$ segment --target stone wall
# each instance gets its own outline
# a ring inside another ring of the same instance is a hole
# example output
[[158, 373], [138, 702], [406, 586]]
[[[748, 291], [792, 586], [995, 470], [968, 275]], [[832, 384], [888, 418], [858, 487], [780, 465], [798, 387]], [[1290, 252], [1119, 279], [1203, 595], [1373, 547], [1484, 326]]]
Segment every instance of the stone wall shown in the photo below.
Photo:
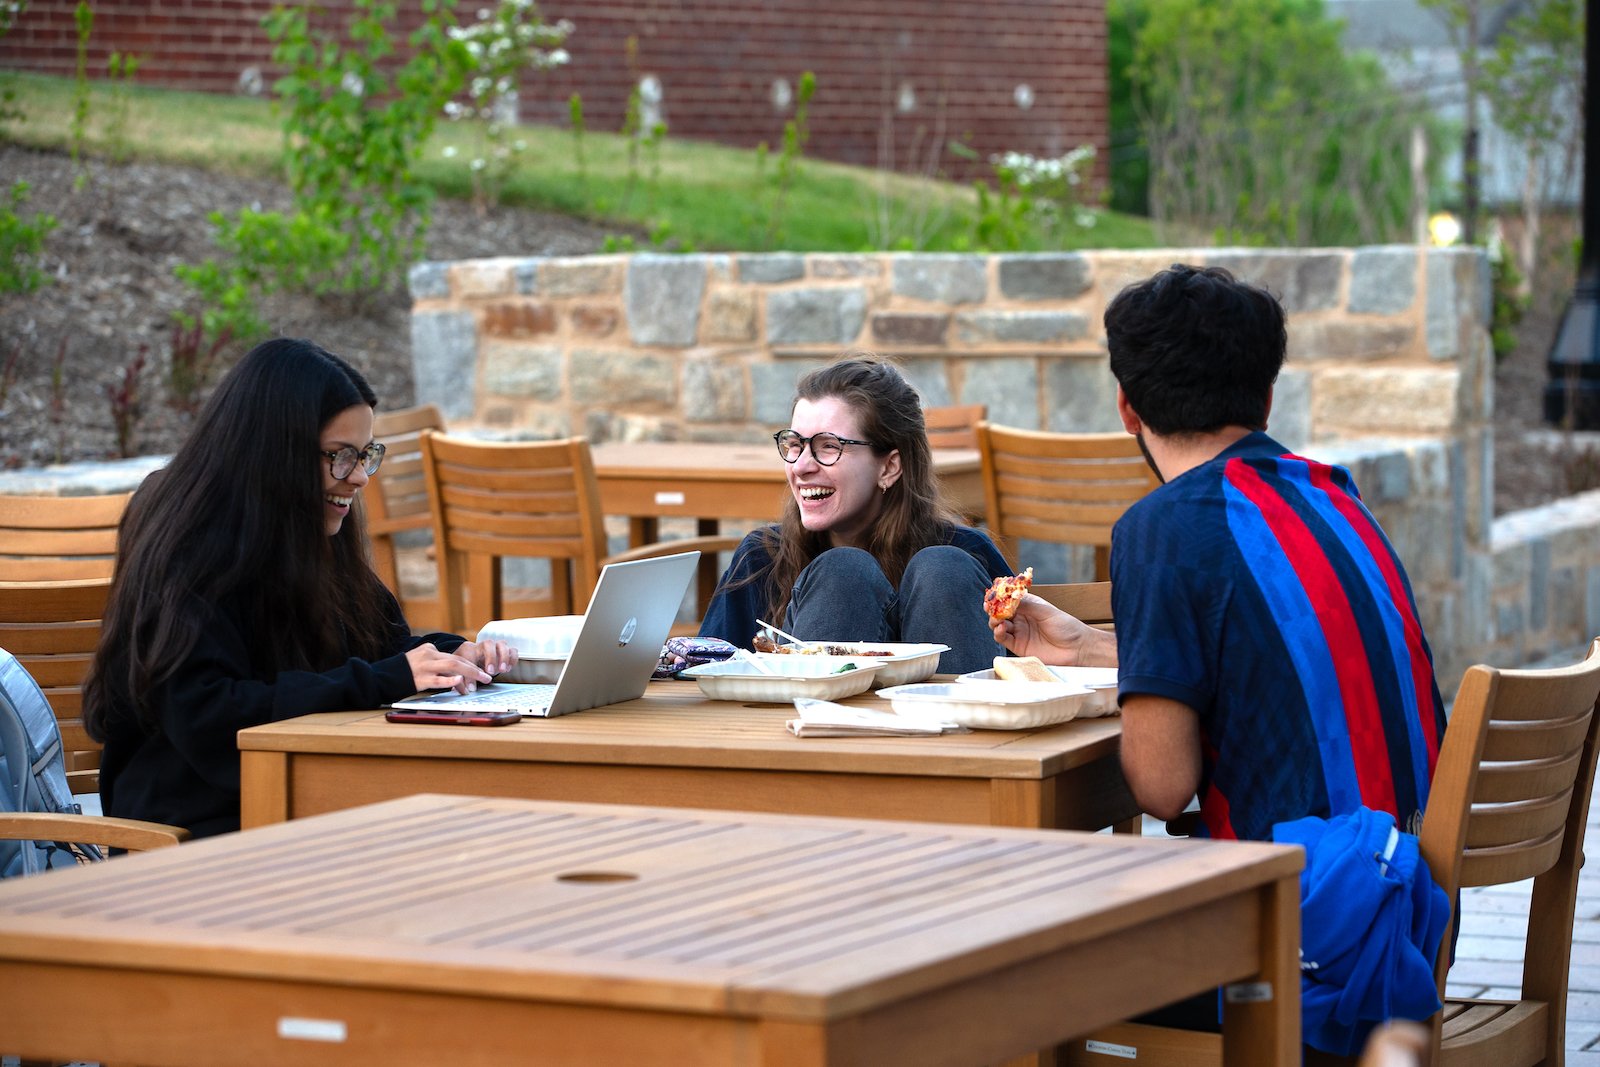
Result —
[[[897, 356], [928, 404], [985, 402], [994, 421], [1050, 430], [1117, 430], [1100, 320], [1105, 303], [1122, 286], [1175, 261], [1216, 263], [1271, 286], [1290, 309], [1290, 358], [1277, 388], [1271, 431], [1291, 447], [1348, 467], [1407, 566], [1447, 693], [1473, 661], [1513, 666], [1576, 653], [1600, 630], [1600, 491], [1496, 519], [1492, 517], [1492, 364], [1484, 325], [1490, 310], [1485, 264], [1478, 253], [1393, 247], [1305, 251], [1201, 250], [1033, 255], [728, 255], [505, 259], [419, 266], [412, 273], [416, 398], [440, 404], [454, 428], [512, 437], [586, 434], [594, 440], [761, 440], [787, 422], [795, 378], [851, 347]], [[82, 493], [131, 489], [151, 466], [148, 461], [0, 473], [0, 493]], [[1093, 571], [1089, 554], [1027, 544], [1020, 551], [1043, 581], [1085, 581]]]
[[[439, 403], [454, 427], [514, 437], [583, 434], [594, 440], [761, 440], [787, 422], [795, 378], [853, 348], [898, 358], [928, 405], [985, 403], [994, 422], [1055, 431], [1118, 430], [1101, 318], [1105, 304], [1125, 285], [1177, 261], [1220, 265], [1271, 288], [1290, 310], [1289, 361], [1277, 386], [1271, 429], [1287, 446], [1348, 465], [1408, 567], [1447, 689], [1471, 661], [1517, 663], [1578, 646], [1600, 626], [1600, 505], [1573, 505], [1562, 535], [1539, 534], [1530, 548], [1492, 521], [1492, 361], [1486, 328], [1491, 308], [1487, 264], [1477, 251], [1384, 246], [1321, 250], [1208, 249], [1052, 254], [794, 254], [514, 258], [419, 265], [411, 275], [417, 400]], [[1045, 581], [1084, 581], [1093, 571], [1089, 553], [1026, 544], [1020, 551]]]

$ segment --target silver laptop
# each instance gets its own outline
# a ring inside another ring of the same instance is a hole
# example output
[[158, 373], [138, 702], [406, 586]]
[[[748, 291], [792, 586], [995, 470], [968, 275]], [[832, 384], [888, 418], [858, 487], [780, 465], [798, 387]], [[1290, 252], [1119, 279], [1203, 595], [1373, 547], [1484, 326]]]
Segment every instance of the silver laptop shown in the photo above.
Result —
[[552, 717], [637, 698], [643, 695], [696, 568], [700, 553], [692, 551], [674, 555], [607, 565], [603, 569], [571, 652], [555, 684], [491, 683], [465, 695], [449, 691], [393, 702], [393, 708], [462, 711], [513, 710], [527, 717]]

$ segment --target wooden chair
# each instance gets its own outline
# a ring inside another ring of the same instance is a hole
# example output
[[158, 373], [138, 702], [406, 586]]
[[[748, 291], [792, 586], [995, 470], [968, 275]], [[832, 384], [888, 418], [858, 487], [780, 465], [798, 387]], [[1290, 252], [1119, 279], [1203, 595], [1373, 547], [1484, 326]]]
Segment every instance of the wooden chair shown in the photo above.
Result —
[[542, 558], [551, 562], [550, 596], [534, 608], [547, 614], [573, 614], [585, 611], [602, 565], [686, 551], [719, 552], [737, 547], [737, 537], [705, 536], [653, 543], [608, 557], [598, 483], [588, 443], [583, 437], [524, 443], [490, 443], [426, 432], [421, 437], [424, 473], [434, 525], [440, 596], [451, 629], [470, 636], [489, 620], [506, 618], [501, 568], [503, 558]]
[[1450, 939], [1442, 946], [1435, 971], [1444, 1010], [1434, 1018], [1432, 1049], [1436, 1065], [1494, 1064], [1500, 1067], [1563, 1063], [1569, 966], [1578, 881], [1600, 732], [1600, 640], [1581, 664], [1551, 670], [1501, 670], [1479, 665], [1467, 670], [1452, 710], [1420, 835], [1422, 852], [1436, 881], [1453, 901], [1461, 888], [1534, 880], [1524, 947], [1521, 998], [1509, 1002], [1445, 997]]
[[[1582, 847], [1600, 740], [1600, 640], [1581, 664], [1549, 670], [1502, 670], [1480, 665], [1467, 669], [1443, 741], [1420, 835], [1421, 852], [1433, 877], [1452, 901], [1462, 888], [1534, 880], [1523, 955], [1522, 998], [1512, 1001], [1468, 1000], [1445, 996], [1452, 939], [1445, 935], [1436, 962], [1436, 981], [1444, 1009], [1430, 1020], [1428, 1060], [1439, 1067], [1522, 1067], [1563, 1063], [1568, 974]], [[1092, 1035], [1088, 1040], [1134, 1048], [1145, 1067], [1201, 1067], [1221, 1063], [1221, 1036], [1122, 1022]], [[1072, 1042], [1066, 1063], [1109, 1067], [1119, 1059], [1087, 1051], [1085, 1040]], [[1308, 1049], [1306, 1064], [1348, 1062]]]
[[111, 577], [114, 564], [118, 526], [132, 493], [89, 496], [0, 496], [0, 581], [48, 581]]
[[586, 441], [580, 438], [524, 443], [490, 443], [425, 432], [421, 439], [424, 474], [432, 516], [440, 598], [449, 627], [469, 636], [488, 621], [504, 617], [501, 560], [507, 557], [543, 558], [551, 563], [547, 614], [573, 614], [587, 604], [606, 544], [599, 504], [598, 483]]
[[11, 652], [40, 686], [55, 713], [63, 742], [69, 786], [74, 794], [97, 793], [101, 746], [88, 735], [82, 720], [82, 686], [97, 646], [111, 579], [107, 578], [50, 582], [0, 582], [0, 646]]
[[925, 425], [930, 446], [937, 449], [976, 449], [978, 445], [976, 426], [986, 418], [986, 405], [981, 404], [924, 408]]
[[[190, 836], [184, 829], [144, 821], [94, 815], [0, 810], [0, 841], [49, 842], [143, 851], [176, 844]], [[11, 707], [0, 707], [0, 751], [4, 751], [8, 780], [3, 784], [7, 794], [20, 798], [24, 807], [36, 806], [28, 799], [39, 792], [30, 780], [35, 770], [26, 757], [30, 754], [29, 733], [38, 731], [24, 728], [23, 718], [13, 718], [12, 711], [27, 716], [43, 695], [19, 658], [8, 654], [0, 658], [0, 703]], [[91, 850], [72, 848], [69, 854], [80, 862], [90, 862], [99, 857]], [[53, 751], [55, 741], [60, 738], [59, 723], [51, 722], [52, 735], [40, 749]], [[21, 870], [26, 874], [30, 864], [24, 863]]]
[[1111, 582], [1060, 584], [1037, 584], [1032, 586], [1030, 591], [1058, 608], [1099, 629], [1113, 630], [1111, 599]]
[[1159, 484], [1143, 458], [1133, 437], [1122, 433], [1063, 434], [1022, 430], [979, 422], [977, 432], [985, 489], [988, 528], [1010, 561], [1017, 564], [1015, 541], [1024, 538], [1054, 543], [1092, 545], [1095, 549], [1096, 581], [1107, 581], [1111, 527], [1129, 506]]
[[434, 630], [445, 624], [438, 598], [403, 597], [397, 562], [396, 534], [413, 530], [432, 530], [433, 523], [423, 470], [420, 439], [423, 432], [445, 430], [445, 420], [436, 405], [427, 404], [380, 414], [374, 420], [374, 437], [387, 448], [384, 462], [362, 495], [375, 569], [380, 578], [401, 603], [409, 622], [418, 630]]

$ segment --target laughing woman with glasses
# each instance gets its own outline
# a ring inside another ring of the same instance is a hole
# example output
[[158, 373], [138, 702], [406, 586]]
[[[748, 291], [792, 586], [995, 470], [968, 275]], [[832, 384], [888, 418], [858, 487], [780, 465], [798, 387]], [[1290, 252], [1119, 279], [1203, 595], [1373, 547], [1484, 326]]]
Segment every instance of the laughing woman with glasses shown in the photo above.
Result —
[[471, 688], [512, 665], [516, 656], [503, 642], [472, 643], [446, 633], [413, 637], [395, 600], [370, 567], [356, 500], [383, 460], [384, 448], [372, 440], [376, 397], [364, 378], [346, 362], [307, 341], [279, 339], [256, 346], [224, 379], [199, 415], [191, 435], [164, 470], [149, 477], [131, 502], [119, 533], [117, 562], [97, 654], [84, 691], [84, 716], [89, 733], [104, 744], [100, 782], [105, 813], [183, 826], [198, 838], [239, 828], [240, 764], [235, 735], [243, 728], [314, 712], [371, 708], [429, 688]]
[[752, 531], [738, 547], [705, 616], [699, 633], [749, 648], [760, 617], [806, 640], [930, 642], [950, 645], [939, 662], [940, 671], [961, 673], [988, 667], [997, 651], [982, 603], [983, 593], [994, 578], [1012, 572], [986, 534], [964, 526], [940, 499], [920, 403], [914, 390], [895, 366], [869, 358], [847, 358], [802, 378], [788, 428], [774, 435], [791, 493], [780, 523]]

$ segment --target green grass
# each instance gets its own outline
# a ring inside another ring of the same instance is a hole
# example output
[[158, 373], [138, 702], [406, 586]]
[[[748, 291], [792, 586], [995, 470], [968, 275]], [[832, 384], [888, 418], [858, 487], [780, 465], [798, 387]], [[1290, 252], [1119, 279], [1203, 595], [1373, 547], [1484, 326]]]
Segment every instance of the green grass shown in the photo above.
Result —
[[[660, 145], [658, 162], [642, 147], [630, 167], [627, 139], [613, 133], [584, 133], [585, 166], [580, 174], [574, 135], [569, 129], [528, 126], [516, 131], [526, 145], [504, 187], [503, 201], [582, 217], [600, 224], [655, 234], [669, 247], [720, 250], [860, 251], [877, 248], [970, 249], [977, 200], [970, 186], [806, 159], [801, 160], [774, 235], [777, 155], [668, 137]], [[114, 102], [109, 82], [93, 80], [85, 150], [102, 156], [122, 148], [134, 159], [194, 165], [238, 174], [280, 176], [281, 120], [267, 100], [129, 86], [128, 120], [119, 138], [107, 135]], [[0, 130], [5, 139], [38, 147], [68, 149], [73, 80], [12, 73], [26, 120]], [[477, 130], [470, 124], [441, 121], [417, 169], [442, 196], [471, 197], [469, 161], [476, 152]], [[1153, 246], [1155, 236], [1147, 219], [1102, 211], [1097, 225], [1050, 244], [1035, 234], [1022, 242], [1024, 248], [1128, 248]]]

